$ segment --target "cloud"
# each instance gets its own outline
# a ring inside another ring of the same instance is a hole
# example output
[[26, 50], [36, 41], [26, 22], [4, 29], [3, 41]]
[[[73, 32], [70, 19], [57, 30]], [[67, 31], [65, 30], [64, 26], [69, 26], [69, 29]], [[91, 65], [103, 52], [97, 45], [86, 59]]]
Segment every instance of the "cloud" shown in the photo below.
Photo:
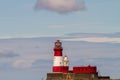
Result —
[[61, 40], [65, 41], [83, 41], [90, 42], [101, 43], [105, 42], [110, 43], [120, 43], [120, 38], [114, 38], [100, 37], [93, 37], [89, 38], [78, 38], [64, 39]]
[[28, 68], [32, 67], [32, 63], [34, 62], [27, 60], [23, 59], [25, 60], [17, 60], [13, 63], [13, 67], [21, 69]]
[[13, 53], [15, 52], [4, 50], [0, 50], [0, 58], [11, 58], [19, 56], [20, 55]]
[[53, 11], [59, 13], [66, 13], [75, 11], [84, 10], [85, 9], [85, 5], [84, 2], [78, 2], [75, 0], [37, 0], [35, 7], [36, 10], [40, 10], [43, 9]]
[[71, 36], [76, 37], [120, 37], [120, 32], [115, 32], [117, 33], [72, 33], [66, 35], [73, 37]]
[[[0, 40], [3, 39], [13, 39], [26, 38], [40, 38], [43, 37], [41, 38], [46, 37], [57, 37], [61, 35], [29, 35], [25, 34], [27, 35], [23, 34], [25, 35], [16, 35], [4, 36], [0, 36]], [[50, 26], [50, 28], [54, 28], [57, 27], [55, 28], [60, 27], [64, 27], [62, 26]]]
[[47, 59], [48, 56], [46, 55], [29, 55], [25, 56], [19, 57], [19, 59], [17, 59], [14, 61], [13, 62], [12, 66], [17, 69], [24, 69], [31, 68], [36, 66], [36, 63], [35, 65], [36, 61], [40, 60], [39, 61], [42, 65], [43, 65], [44, 62], [40, 62], [41, 61], [50, 61], [48, 60]]

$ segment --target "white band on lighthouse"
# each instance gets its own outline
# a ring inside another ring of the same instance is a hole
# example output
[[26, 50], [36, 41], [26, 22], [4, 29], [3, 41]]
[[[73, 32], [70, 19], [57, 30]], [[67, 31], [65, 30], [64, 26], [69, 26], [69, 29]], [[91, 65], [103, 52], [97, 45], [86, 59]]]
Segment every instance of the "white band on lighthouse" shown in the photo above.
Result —
[[63, 60], [62, 56], [54, 56], [54, 59], [53, 66], [63, 66]]

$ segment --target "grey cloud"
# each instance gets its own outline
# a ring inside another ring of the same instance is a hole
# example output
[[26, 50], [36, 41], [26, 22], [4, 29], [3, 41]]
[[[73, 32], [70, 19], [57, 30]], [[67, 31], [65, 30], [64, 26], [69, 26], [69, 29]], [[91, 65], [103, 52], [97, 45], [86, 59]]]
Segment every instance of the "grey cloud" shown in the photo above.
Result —
[[[52, 66], [53, 60], [40, 59], [36, 60], [33, 64], [33, 68], [34, 67], [40, 68], [43, 67], [41, 68], [48, 67]], [[41, 66], [41, 64], [42, 64], [42, 65]]]
[[11, 58], [19, 56], [19, 55], [11, 51], [0, 51], [0, 58]]
[[77, 0], [37, 0], [35, 7], [35, 10], [43, 10], [41, 9], [52, 11], [59, 13], [67, 13], [76, 11], [83, 10], [85, 9], [85, 5], [83, 1], [81, 2], [77, 2]]

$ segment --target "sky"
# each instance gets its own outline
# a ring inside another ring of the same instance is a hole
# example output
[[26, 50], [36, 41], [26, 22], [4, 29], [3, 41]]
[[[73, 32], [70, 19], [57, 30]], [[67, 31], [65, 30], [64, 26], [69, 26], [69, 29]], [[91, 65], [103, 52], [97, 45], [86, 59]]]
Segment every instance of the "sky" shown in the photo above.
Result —
[[[75, 0], [70, 0], [69, 3], [70, 5], [65, 4], [67, 3], [66, 0], [59, 0], [53, 1], [55, 0], [47, 0], [48, 1], [50, 1], [52, 4], [48, 6], [46, 6], [47, 4], [47, 2], [44, 3], [45, 0], [22, 0], [18, 1], [14, 0], [0, 0], [0, 34], [1, 36], [28, 35], [62, 35], [70, 33], [83, 32], [88, 32], [92, 33], [96, 32], [103, 33], [119, 32], [120, 28], [119, 26], [120, 18], [119, 13], [120, 15], [120, 4], [119, 6], [120, 1], [118, 0], [80, 0], [79, 4], [75, 3]], [[83, 9], [77, 9], [77, 6], [83, 4], [85, 8]], [[64, 8], [64, 10], [61, 9], [61, 12], [59, 5], [61, 5], [69, 8]], [[56, 8], [54, 10], [54, 7], [58, 7]], [[58, 4], [58, 2], [60, 3], [62, 4]], [[36, 5], [38, 6], [36, 9]], [[39, 5], [44, 4], [41, 6]], [[71, 3], [74, 2], [73, 4]], [[51, 8], [46, 8], [49, 7]], [[75, 8], [74, 6], [75, 4]]]
[[120, 56], [120, 18], [120, 0], [18, 0], [20, 1], [14, 0], [0, 0], [0, 80], [39, 80], [43, 78], [45, 80], [47, 72], [52, 72], [53, 58], [53, 49], [55, 40], [59, 39], [63, 42], [63, 46], [64, 50], [63, 51], [64, 55], [68, 55], [70, 62], [70, 70], [74, 66], [79, 65], [83, 65], [85, 66], [90, 64], [92, 65], [96, 65], [101, 75], [109, 76], [112, 78], [120, 78]]

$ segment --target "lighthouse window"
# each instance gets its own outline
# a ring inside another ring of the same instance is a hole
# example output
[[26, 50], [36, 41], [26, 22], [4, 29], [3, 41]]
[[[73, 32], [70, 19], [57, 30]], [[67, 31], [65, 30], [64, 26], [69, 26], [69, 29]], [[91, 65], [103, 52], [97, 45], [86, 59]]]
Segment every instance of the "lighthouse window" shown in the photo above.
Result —
[[56, 43], [56, 45], [55, 43], [56, 47], [60, 47], [61, 45], [61, 43]]

